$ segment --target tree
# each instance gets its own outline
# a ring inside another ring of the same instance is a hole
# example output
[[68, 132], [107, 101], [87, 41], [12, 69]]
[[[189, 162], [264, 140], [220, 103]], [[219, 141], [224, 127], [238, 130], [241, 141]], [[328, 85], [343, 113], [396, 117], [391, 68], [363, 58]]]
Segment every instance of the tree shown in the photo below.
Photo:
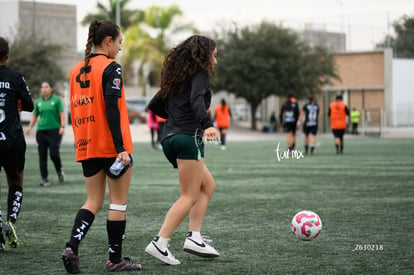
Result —
[[130, 70], [131, 65], [135, 60], [139, 60], [139, 70], [138, 75], [139, 79], [139, 83], [144, 84], [146, 83], [143, 70], [145, 65], [146, 65], [150, 68], [149, 71], [153, 71], [160, 70], [164, 57], [164, 53], [158, 48], [158, 44], [156, 40], [151, 37], [149, 33], [142, 29], [142, 27], [138, 25], [131, 27], [125, 32], [124, 38], [122, 59], [121, 59], [124, 70], [124, 78], [126, 83], [130, 82], [130, 77], [136, 77], [136, 75], [131, 75], [129, 70]]
[[52, 81], [54, 83], [65, 80], [66, 79], [61, 66], [55, 60], [59, 60], [63, 49], [62, 46], [45, 42], [45, 40], [33, 35], [28, 34], [23, 32], [19, 32], [19, 36], [17, 36], [14, 42], [10, 46], [10, 59], [7, 65], [18, 71], [24, 75], [31, 89], [32, 96], [36, 98], [40, 96], [40, 87], [42, 82], [46, 80]]
[[256, 131], [256, 123], [255, 114], [262, 100], [271, 95], [286, 96], [291, 93], [300, 98], [312, 94], [320, 92], [324, 84], [328, 83], [330, 77], [337, 78], [335, 71], [332, 57], [323, 48], [312, 48], [303, 43], [293, 31], [267, 22], [263, 22], [256, 26], [226, 31], [217, 40], [218, 54], [217, 77], [217, 88], [227, 91], [245, 99], [250, 104], [251, 112], [251, 129]]
[[377, 44], [376, 47], [379, 48], [385, 48], [389, 47], [393, 48], [395, 57], [404, 58], [414, 58], [414, 17], [410, 17], [405, 15], [393, 23], [394, 33], [395, 31], [395, 36], [389, 35], [386, 36], [383, 42]]
[[404, 16], [402, 18], [393, 24], [394, 29], [396, 34], [395, 43], [395, 49], [397, 57], [408, 58], [414, 58], [414, 17]]
[[[152, 5], [145, 11], [144, 20], [139, 24], [129, 27], [124, 34], [124, 40], [122, 60], [123, 67], [127, 70], [135, 59], [140, 61], [139, 78], [141, 84], [148, 83], [152, 85], [156, 84], [165, 54], [169, 51], [169, 39], [176, 34], [183, 32], [193, 32], [195, 29], [192, 24], [179, 24], [174, 22], [174, 18], [182, 14], [180, 8], [174, 4], [169, 6], [163, 7]], [[148, 72], [147, 74], [143, 73], [145, 66]]]
[[[116, 23], [116, 18], [117, 0], [108, 0], [109, 8], [105, 6], [98, 1], [97, 4], [97, 13], [90, 13], [85, 16], [82, 21], [81, 24], [85, 26], [89, 25], [91, 21], [96, 20], [110, 20]], [[140, 10], [131, 10], [125, 9], [130, 0], [119, 0], [120, 12], [120, 26], [123, 30], [134, 24], [140, 22], [144, 19], [144, 12]]]

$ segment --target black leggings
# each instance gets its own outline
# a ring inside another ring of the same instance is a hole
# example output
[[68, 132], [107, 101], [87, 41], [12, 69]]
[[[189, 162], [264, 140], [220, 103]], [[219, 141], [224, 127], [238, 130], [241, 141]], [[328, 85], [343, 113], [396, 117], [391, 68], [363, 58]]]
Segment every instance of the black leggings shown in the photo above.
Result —
[[41, 176], [42, 178], [47, 179], [48, 175], [47, 162], [47, 154], [48, 148], [50, 153], [50, 157], [53, 163], [57, 173], [60, 172], [62, 167], [60, 155], [60, 145], [62, 137], [59, 133], [59, 129], [53, 129], [49, 130], [38, 130], [36, 134], [36, 140], [38, 144], [39, 163]]

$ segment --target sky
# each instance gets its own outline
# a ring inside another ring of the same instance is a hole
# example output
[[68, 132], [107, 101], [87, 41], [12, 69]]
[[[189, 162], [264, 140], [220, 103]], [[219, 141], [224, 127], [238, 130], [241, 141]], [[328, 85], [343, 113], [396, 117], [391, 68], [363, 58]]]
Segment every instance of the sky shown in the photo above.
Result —
[[[371, 50], [377, 43], [381, 42], [387, 33], [393, 34], [392, 23], [399, 19], [404, 15], [414, 16], [414, 0], [286, 0], [210, 0], [206, 1], [196, 0], [130, 0], [129, 9], [145, 9], [154, 4], [160, 6], [166, 6], [177, 3], [183, 13], [182, 21], [191, 22], [203, 32], [214, 29], [220, 24], [230, 24], [234, 21], [239, 26], [254, 25], [264, 20], [280, 24], [298, 31], [304, 30], [306, 26], [314, 29], [335, 32], [345, 32], [347, 41], [346, 46], [347, 50], [356, 51]], [[80, 22], [85, 15], [96, 11], [97, 0], [33, 0], [37, 2], [46, 2], [77, 5], [78, 36], [77, 47], [79, 51], [83, 50], [87, 35], [87, 28], [81, 26]], [[100, 0], [101, 4], [106, 4], [109, 0]]]

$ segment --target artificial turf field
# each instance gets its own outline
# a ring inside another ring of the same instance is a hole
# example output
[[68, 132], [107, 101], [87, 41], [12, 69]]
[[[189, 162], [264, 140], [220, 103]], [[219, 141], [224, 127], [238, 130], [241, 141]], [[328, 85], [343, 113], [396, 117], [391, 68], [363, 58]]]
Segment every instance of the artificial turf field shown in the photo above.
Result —
[[[298, 159], [278, 160], [275, 151], [279, 142], [281, 148], [285, 147], [284, 139], [270, 141], [230, 142], [224, 152], [214, 145], [206, 144], [206, 163], [215, 178], [217, 187], [205, 219], [202, 233], [214, 239], [213, 245], [222, 255], [215, 260], [205, 260], [184, 252], [182, 247], [188, 223], [187, 219], [175, 232], [170, 243], [170, 249], [181, 262], [180, 266], [166, 266], [142, 251], [157, 232], [169, 207], [176, 199], [179, 193], [177, 172], [171, 168], [161, 152], [153, 150], [148, 143], [135, 143], [133, 175], [128, 197], [127, 232], [123, 247], [124, 255], [144, 264], [143, 274], [414, 274], [414, 139], [382, 139], [345, 136], [346, 143], [344, 155], [334, 154], [333, 138], [318, 137], [319, 144], [314, 155]], [[70, 232], [75, 214], [85, 199], [85, 189], [80, 165], [75, 162], [73, 145], [63, 144], [61, 150], [66, 178], [64, 184], [59, 184], [49, 159], [50, 187], [40, 187], [36, 145], [27, 145], [23, 208], [17, 223], [20, 246], [16, 249], [9, 248], [6, 254], [0, 256], [0, 274], [65, 274], [60, 256]], [[80, 269], [85, 274], [106, 274], [105, 266], [107, 254], [106, 214], [108, 205], [107, 199], [80, 248]], [[312, 210], [320, 215], [323, 225], [322, 233], [316, 240], [306, 242], [296, 239], [291, 233], [290, 222], [294, 214], [301, 210]], [[0, 176], [2, 190], [1, 203], [4, 218], [6, 211], [7, 188], [4, 171]], [[297, 149], [302, 149], [299, 140]]]

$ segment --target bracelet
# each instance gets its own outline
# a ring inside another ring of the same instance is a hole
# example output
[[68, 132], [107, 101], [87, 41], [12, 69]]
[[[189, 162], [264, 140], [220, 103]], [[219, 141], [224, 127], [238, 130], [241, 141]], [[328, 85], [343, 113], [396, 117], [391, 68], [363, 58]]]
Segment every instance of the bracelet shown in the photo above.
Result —
[[59, 127], [64, 129], [65, 127], [66, 126], [61, 126]]

